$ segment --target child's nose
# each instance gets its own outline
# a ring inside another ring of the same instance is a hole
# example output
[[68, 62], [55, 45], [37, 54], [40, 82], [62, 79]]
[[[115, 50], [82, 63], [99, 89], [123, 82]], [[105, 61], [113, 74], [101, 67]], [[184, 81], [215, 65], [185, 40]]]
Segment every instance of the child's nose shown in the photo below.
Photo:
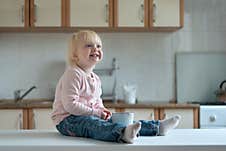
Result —
[[98, 45], [94, 45], [93, 48], [93, 50], [97, 50], [98, 49]]

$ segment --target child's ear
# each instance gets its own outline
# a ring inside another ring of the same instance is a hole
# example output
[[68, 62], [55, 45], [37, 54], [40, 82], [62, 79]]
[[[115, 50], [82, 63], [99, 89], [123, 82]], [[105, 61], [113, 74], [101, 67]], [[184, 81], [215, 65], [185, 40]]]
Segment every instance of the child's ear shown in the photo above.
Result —
[[73, 53], [72, 58], [73, 60], [77, 62], [79, 59], [76, 53]]

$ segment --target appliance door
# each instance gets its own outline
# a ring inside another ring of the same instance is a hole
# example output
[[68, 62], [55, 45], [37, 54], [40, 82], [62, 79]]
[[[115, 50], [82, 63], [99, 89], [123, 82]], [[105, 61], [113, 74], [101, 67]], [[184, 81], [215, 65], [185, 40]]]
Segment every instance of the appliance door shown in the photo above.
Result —
[[224, 105], [221, 106], [217, 105], [209, 105], [211, 106], [205, 105], [201, 105], [200, 108], [200, 128], [226, 128], [226, 106]]

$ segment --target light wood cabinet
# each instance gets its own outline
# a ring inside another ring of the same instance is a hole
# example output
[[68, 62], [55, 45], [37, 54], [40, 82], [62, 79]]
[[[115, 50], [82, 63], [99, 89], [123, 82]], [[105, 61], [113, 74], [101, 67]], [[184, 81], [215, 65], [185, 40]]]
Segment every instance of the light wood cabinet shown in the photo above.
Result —
[[51, 116], [52, 109], [50, 108], [34, 108], [29, 110], [29, 129], [56, 129], [55, 126], [52, 121]]
[[170, 1], [164, 0], [150, 0], [150, 26], [154, 28], [157, 27], [167, 28], [174, 27], [178, 27], [178, 28], [183, 26], [184, 6], [184, 0], [168, 0]]
[[29, 5], [28, 1], [30, 0], [0, 0], [1, 3], [0, 8], [0, 27], [26, 27], [29, 25], [28, 18]]
[[168, 118], [172, 117], [176, 115], [180, 115], [181, 117], [181, 121], [178, 126], [177, 128], [198, 128], [198, 109], [188, 108], [184, 109], [186, 108], [181, 109], [179, 108], [175, 109], [171, 108], [166, 108], [164, 109], [160, 109], [160, 119]]
[[135, 32], [144, 31], [148, 32], [157, 30], [162, 31], [173, 31], [183, 27], [184, 13], [184, 0], [169, 0], [171, 1], [163, 0], [1, 0], [0, 12], [0, 31], [26, 31], [28, 32], [33, 31], [52, 32], [65, 31], [74, 32], [83, 29], [90, 29], [99, 32], [107, 32], [112, 31], [117, 32], [121, 31], [130, 32]]
[[[150, 104], [125, 104], [121, 103], [117, 104], [113, 103], [108, 103], [103, 105], [112, 112], [134, 112], [134, 121], [141, 120], [160, 120], [171, 117], [175, 115], [180, 115], [182, 118], [178, 128], [199, 128], [199, 105], [183, 104], [156, 104], [158, 105]], [[51, 106], [47, 107], [26, 107], [18, 109], [12, 108], [13, 109], [6, 108], [8, 109], [2, 108], [0, 110], [0, 119], [1, 123], [0, 125], [0, 129], [52, 129], [56, 130], [55, 126], [51, 119], [51, 114], [52, 110]]]
[[24, 114], [23, 109], [0, 109], [0, 119], [1, 123], [0, 126], [0, 130], [15, 130], [26, 129], [27, 127], [27, 122], [24, 122], [24, 115], [25, 117], [26, 119], [26, 113]]
[[117, 27], [140, 27], [147, 28], [148, 26], [148, 0], [115, 0], [114, 3], [114, 26]]
[[[63, 4], [64, 0], [1, 0], [0, 11], [0, 27], [24, 27], [21, 29], [29, 29], [29, 27], [59, 27], [64, 24], [63, 23], [63, 15], [64, 6]], [[18, 29], [19, 30], [22, 28]]]
[[113, 1], [111, 0], [70, 0], [68, 6], [69, 6], [67, 10], [70, 12], [66, 13], [68, 18], [66, 19], [67, 23], [70, 27], [111, 27], [112, 25], [112, 7]]
[[[115, 105], [115, 110], [119, 112], [133, 112], [134, 114], [134, 119], [135, 121], [140, 120], [162, 120], [166, 118], [169, 118], [176, 115], [180, 115], [182, 118], [180, 123], [178, 127], [176, 128], [199, 128], [199, 106], [194, 105], [178, 104], [163, 104], [151, 105], [145, 104], [147, 105], [137, 104], [139, 105], [133, 104], [135, 105], [128, 104], [116, 105], [112, 104], [114, 107]], [[110, 107], [109, 103], [107, 106]]]
[[[184, 6], [184, 0], [172, 0], [168, 1], [164, 0], [115, 0], [114, 3], [114, 26], [117, 27], [125, 27], [129, 28], [134, 27], [143, 27], [143, 29], [149, 29], [149, 31], [156, 30], [156, 29], [164, 31], [165, 30], [174, 30], [182, 27], [183, 26]], [[139, 30], [136, 28], [134, 28], [134, 30]]]
[[65, 5], [61, 4], [64, 2], [61, 0], [30, 0], [30, 25], [36, 27], [60, 27], [62, 23], [62, 19], [63, 13], [62, 15], [63, 7]]

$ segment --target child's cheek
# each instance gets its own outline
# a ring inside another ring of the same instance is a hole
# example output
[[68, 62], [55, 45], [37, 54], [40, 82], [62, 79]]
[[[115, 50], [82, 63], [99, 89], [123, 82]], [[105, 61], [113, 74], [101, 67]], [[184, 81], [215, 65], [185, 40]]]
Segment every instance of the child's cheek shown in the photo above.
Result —
[[103, 51], [101, 51], [100, 54], [100, 60], [104, 59], [103, 58]]

